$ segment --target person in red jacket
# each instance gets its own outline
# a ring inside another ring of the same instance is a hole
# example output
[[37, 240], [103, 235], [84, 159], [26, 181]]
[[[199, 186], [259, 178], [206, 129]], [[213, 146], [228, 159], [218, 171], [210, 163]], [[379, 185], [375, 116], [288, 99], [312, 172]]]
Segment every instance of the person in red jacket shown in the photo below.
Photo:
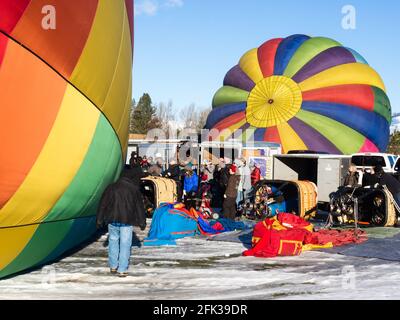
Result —
[[254, 186], [256, 185], [259, 180], [260, 182], [261, 176], [261, 172], [260, 168], [258, 164], [254, 164], [254, 168], [251, 173], [251, 185]]

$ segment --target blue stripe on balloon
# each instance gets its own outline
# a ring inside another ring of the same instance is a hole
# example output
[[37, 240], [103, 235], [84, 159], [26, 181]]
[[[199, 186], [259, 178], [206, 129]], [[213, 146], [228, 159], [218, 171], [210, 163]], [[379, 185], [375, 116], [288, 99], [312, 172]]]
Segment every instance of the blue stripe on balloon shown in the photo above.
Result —
[[254, 135], [254, 141], [262, 141], [266, 140], [264, 138], [266, 130], [266, 128], [259, 128], [255, 130]]
[[243, 102], [234, 104], [227, 105], [223, 105], [213, 109], [207, 119], [207, 121], [205, 127], [206, 129], [210, 129], [212, 128], [219, 122], [225, 118], [233, 114], [240, 112], [245, 111], [247, 103], [246, 102]]
[[293, 35], [286, 38], [282, 41], [278, 47], [275, 58], [274, 75], [283, 75], [284, 72], [291, 59], [300, 46], [311, 37], [304, 35], [297, 35]]
[[352, 54], [356, 60], [356, 62], [361, 63], [368, 65], [369, 65], [365, 58], [360, 54], [356, 51], [350, 48], [346, 47], [347, 50], [352, 53]]
[[[318, 102], [308, 101], [304, 101], [301, 109], [326, 116], [343, 124], [355, 130], [370, 140], [381, 150], [386, 150], [388, 143], [389, 129], [389, 125], [386, 119], [379, 114], [352, 106], [341, 104]], [[353, 143], [350, 140], [349, 143]]]

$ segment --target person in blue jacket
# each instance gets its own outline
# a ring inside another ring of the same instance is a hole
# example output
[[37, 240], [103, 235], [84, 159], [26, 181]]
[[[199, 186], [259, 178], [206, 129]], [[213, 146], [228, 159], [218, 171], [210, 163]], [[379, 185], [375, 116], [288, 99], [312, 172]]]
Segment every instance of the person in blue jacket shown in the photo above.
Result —
[[184, 180], [183, 192], [184, 198], [184, 202], [187, 209], [189, 209], [196, 206], [196, 197], [198, 192], [199, 182], [199, 178], [195, 170], [193, 170], [192, 166], [188, 165], [185, 169]]

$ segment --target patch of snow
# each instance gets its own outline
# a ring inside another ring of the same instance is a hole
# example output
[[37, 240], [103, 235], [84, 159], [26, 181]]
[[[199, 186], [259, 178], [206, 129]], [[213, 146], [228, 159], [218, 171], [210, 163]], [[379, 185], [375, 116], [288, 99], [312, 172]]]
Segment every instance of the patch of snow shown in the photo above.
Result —
[[241, 243], [207, 241], [205, 237], [179, 239], [175, 247], [133, 247], [128, 278], [120, 278], [110, 274], [107, 262], [107, 248], [104, 244], [105, 238], [101, 241], [95, 241], [85, 248], [71, 256], [32, 272], [0, 281], [0, 299], [183, 299], [366, 299], [376, 300], [389, 298], [400, 299], [400, 264], [376, 259], [368, 259], [314, 251], [303, 252], [301, 256], [267, 259], [240, 256], [245, 249]]

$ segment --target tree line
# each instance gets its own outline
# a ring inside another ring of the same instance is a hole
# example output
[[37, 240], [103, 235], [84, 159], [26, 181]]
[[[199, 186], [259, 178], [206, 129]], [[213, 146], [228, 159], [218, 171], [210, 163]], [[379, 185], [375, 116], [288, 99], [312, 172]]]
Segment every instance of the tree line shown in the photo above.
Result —
[[198, 132], [205, 126], [208, 115], [211, 111], [211, 107], [205, 108], [199, 108], [193, 103], [187, 107], [179, 111], [179, 116], [175, 116], [178, 111], [174, 109], [172, 99], [167, 103], [162, 102], [156, 105], [152, 101], [151, 97], [148, 93], [144, 93], [138, 101], [132, 100], [131, 108], [130, 129], [130, 133], [137, 134], [147, 134], [147, 132], [153, 129], [161, 129], [167, 133], [172, 129], [171, 127], [173, 123], [180, 123], [180, 127], [194, 129]]

